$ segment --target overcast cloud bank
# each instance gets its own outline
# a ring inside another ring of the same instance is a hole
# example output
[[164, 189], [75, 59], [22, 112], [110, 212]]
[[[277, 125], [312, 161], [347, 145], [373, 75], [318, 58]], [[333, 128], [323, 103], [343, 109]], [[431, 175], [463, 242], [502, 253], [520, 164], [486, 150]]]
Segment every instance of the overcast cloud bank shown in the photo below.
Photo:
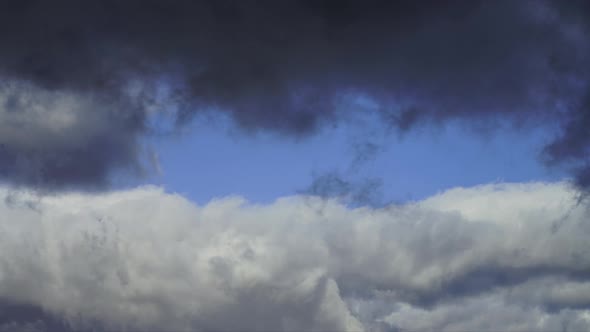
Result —
[[179, 195], [165, 193], [161, 188], [151, 187], [101, 194], [68, 194], [40, 197], [19, 191], [0, 189], [0, 289], [0, 331], [23, 330], [40, 331], [66, 328], [76, 330], [107, 329], [142, 331], [164, 330], [355, 331], [468, 331], [581, 331], [590, 329], [590, 227], [586, 202], [577, 203], [577, 193], [564, 183], [529, 183], [525, 184], [499, 184], [453, 189], [422, 201], [383, 208], [349, 208], [335, 201], [303, 196], [284, 197], [268, 205], [254, 205], [239, 197], [226, 197], [199, 207]]

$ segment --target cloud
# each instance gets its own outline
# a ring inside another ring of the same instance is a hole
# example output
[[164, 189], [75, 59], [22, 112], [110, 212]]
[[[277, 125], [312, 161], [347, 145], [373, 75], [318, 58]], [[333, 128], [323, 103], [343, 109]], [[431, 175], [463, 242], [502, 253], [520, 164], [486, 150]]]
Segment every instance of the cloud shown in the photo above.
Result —
[[426, 310], [422, 308], [413, 307], [407, 304], [399, 304], [394, 312], [382, 320], [404, 331], [523, 331], [583, 331], [587, 329], [590, 322], [587, 312], [581, 314], [575, 310], [565, 309], [553, 314], [548, 314], [539, 308], [531, 307], [526, 308], [520, 305], [505, 302], [502, 295], [489, 295], [468, 299], [461, 303], [443, 304], [431, 310]]
[[[89, 4], [68, 0], [46, 2], [29, 0], [5, 2], [0, 13], [0, 120], [11, 129], [1, 136], [3, 166], [0, 177], [6, 181], [41, 187], [101, 187], [118, 169], [136, 170], [142, 156], [140, 139], [151, 133], [150, 119], [163, 112], [170, 121], [181, 125], [201, 112], [215, 111], [227, 115], [244, 131], [263, 130], [289, 136], [304, 136], [347, 118], [346, 111], [357, 95], [373, 100], [383, 121], [403, 131], [418, 125], [456, 119], [493, 128], [498, 122], [511, 121], [523, 126], [556, 125], [562, 130], [545, 151], [547, 161], [575, 169], [583, 186], [588, 138], [586, 132], [589, 57], [588, 36], [588, 5], [579, 1], [457, 1], [443, 4], [437, 1], [357, 1], [305, 0], [241, 2], [229, 1], [105, 1]], [[23, 138], [18, 128], [26, 128], [30, 136]]]
[[[252, 204], [239, 197], [227, 197], [199, 206], [154, 186], [101, 194], [66, 194], [40, 197], [21, 191], [1, 190], [0, 229], [0, 328], [49, 330], [53, 327], [81, 330], [94, 328], [139, 331], [166, 330], [190, 331], [267, 330], [308, 331], [489, 330], [581, 331], [590, 328], [590, 229], [587, 202], [578, 203], [577, 192], [564, 183], [531, 183], [523, 184], [499, 184], [453, 189], [422, 201], [380, 208], [351, 208], [336, 201], [309, 196], [286, 197], [265, 205]], [[555, 220], [563, 220], [556, 232], [552, 227]]]
[[138, 141], [138, 134], [144, 130], [142, 115], [132, 110], [137, 106], [127, 105], [127, 110], [120, 109], [121, 103], [89, 94], [79, 94], [60, 91], [48, 91], [27, 83], [10, 81], [0, 84], [0, 112], [0, 158], [3, 162], [0, 166], [0, 178], [15, 184], [49, 189], [78, 188], [91, 185], [97, 188], [105, 188], [109, 183], [110, 167], [117, 166], [132, 173], [140, 173], [143, 167], [141, 161], [142, 148]]

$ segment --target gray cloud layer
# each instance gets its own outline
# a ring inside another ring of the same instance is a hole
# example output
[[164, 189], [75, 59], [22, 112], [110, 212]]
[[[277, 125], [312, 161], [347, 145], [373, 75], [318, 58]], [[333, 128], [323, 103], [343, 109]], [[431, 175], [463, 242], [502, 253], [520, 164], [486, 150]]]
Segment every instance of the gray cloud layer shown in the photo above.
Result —
[[105, 194], [71, 194], [39, 198], [29, 194], [2, 189], [0, 209], [0, 331], [28, 329], [32, 331], [105, 329], [140, 331], [246, 331], [587, 331], [590, 327], [590, 228], [587, 203], [577, 204], [576, 192], [564, 184], [492, 184], [468, 189], [454, 189], [422, 201], [379, 209], [365, 208], [351, 209], [337, 202], [302, 196], [285, 197], [267, 205], [253, 205], [238, 197], [228, 197], [198, 207], [183, 198], [152, 187]]
[[364, 95], [374, 99], [383, 118], [402, 131], [422, 123], [456, 119], [492, 125], [505, 120], [527, 125], [549, 123], [561, 126], [561, 133], [544, 151], [549, 164], [565, 164], [575, 170], [580, 184], [587, 185], [588, 70], [589, 66], [588, 5], [583, 1], [358, 1], [304, 0], [272, 1], [162, 1], [144, 0], [83, 2], [65, 0], [53, 1], [19, 0], [2, 2], [0, 15], [0, 178], [14, 183], [54, 188], [107, 185], [114, 170], [136, 172], [142, 169], [141, 137], [153, 130], [149, 119], [166, 108], [173, 120], [181, 124], [198, 112], [215, 109], [228, 115], [245, 130], [267, 130], [286, 135], [304, 135], [342, 118], [342, 106], [351, 94]]

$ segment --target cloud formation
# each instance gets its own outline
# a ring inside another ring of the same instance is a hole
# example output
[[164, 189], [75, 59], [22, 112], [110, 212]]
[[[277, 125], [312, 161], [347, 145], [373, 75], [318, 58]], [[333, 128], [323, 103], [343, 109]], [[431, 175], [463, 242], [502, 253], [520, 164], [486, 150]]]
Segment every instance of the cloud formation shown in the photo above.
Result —
[[90, 330], [94, 328], [139, 331], [167, 330], [188, 331], [270, 330], [277, 331], [433, 331], [475, 330], [480, 331], [580, 331], [590, 329], [590, 228], [587, 203], [577, 204], [577, 193], [565, 184], [530, 183], [526, 184], [498, 184], [454, 189], [418, 202], [382, 208], [350, 208], [336, 201], [304, 196], [285, 197], [265, 206], [252, 204], [239, 197], [227, 197], [199, 207], [181, 197], [152, 187], [102, 194], [69, 194], [39, 197], [20, 191], [0, 190], [0, 313], [0, 331], [20, 330], [45, 331], [53, 329]]
[[53, 188], [74, 187], [97, 187], [108, 183], [113, 172], [123, 169], [138, 172], [141, 168], [141, 138], [155, 129], [149, 124], [155, 113], [172, 113], [169, 120], [182, 124], [200, 112], [214, 110], [230, 116], [237, 125], [247, 131], [267, 130], [281, 135], [302, 136], [341, 119], [351, 96], [362, 95], [377, 102], [379, 115], [397, 129], [405, 130], [420, 124], [456, 119], [491, 126], [506, 120], [525, 125], [556, 124], [561, 127], [561, 134], [544, 150], [548, 163], [565, 164], [578, 173], [579, 183], [585, 186], [588, 138], [587, 134], [589, 46], [588, 5], [582, 1], [407, 1], [303, 0], [242, 2], [238, 1], [166, 1], [138, 0], [85, 3], [69, 0], [51, 1], [4, 1], [0, 10], [0, 158], [0, 178], [13, 183]]

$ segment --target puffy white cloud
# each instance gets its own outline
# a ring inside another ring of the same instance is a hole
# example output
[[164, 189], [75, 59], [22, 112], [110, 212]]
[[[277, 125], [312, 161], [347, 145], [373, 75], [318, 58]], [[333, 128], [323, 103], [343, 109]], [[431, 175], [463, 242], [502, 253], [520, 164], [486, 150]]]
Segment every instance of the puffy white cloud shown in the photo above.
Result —
[[350, 208], [336, 201], [302, 196], [285, 197], [267, 205], [252, 204], [239, 197], [229, 197], [198, 206], [180, 196], [152, 187], [102, 194], [66, 194], [42, 197], [6, 189], [0, 191], [0, 287], [0, 310], [29, 313], [18, 319], [10, 315], [0, 315], [0, 329], [25, 328], [41, 330], [64, 323], [78, 329], [89, 327], [130, 330], [222, 330], [353, 331], [420, 330], [586, 330], [590, 328], [590, 234], [587, 206], [565, 183], [533, 184], [500, 184], [450, 190], [423, 201], [382, 208]]

